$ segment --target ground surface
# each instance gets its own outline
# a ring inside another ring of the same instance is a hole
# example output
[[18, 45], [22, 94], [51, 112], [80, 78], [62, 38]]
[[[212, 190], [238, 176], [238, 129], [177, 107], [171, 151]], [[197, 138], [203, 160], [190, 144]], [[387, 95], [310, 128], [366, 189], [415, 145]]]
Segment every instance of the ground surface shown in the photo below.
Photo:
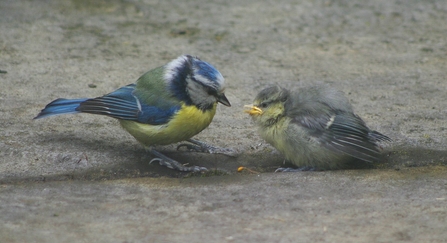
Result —
[[[155, 0], [103, 1], [72, 0], [20, 1], [0, 1], [0, 69], [8, 73], [0, 73], [0, 223], [0, 242], [445, 242], [447, 215], [447, 5], [446, 1], [294, 1], [290, 0], [270, 1], [159, 1]], [[121, 129], [114, 119], [89, 115], [63, 116], [33, 121], [33, 117], [48, 103], [56, 98], [97, 97], [134, 81], [147, 70], [162, 65], [181, 54], [196, 55], [218, 68], [227, 80], [226, 94], [232, 104], [231, 108], [220, 106], [212, 124], [195, 138], [220, 146], [236, 148], [240, 153], [237, 158], [175, 150], [175, 145], [158, 148], [178, 161], [212, 168], [211, 172], [200, 176], [178, 173], [148, 162], [151, 158], [133, 138]], [[384, 148], [383, 160], [372, 169], [293, 173], [270, 173], [282, 164], [282, 156], [260, 139], [243, 109], [261, 89], [273, 83], [294, 89], [316, 82], [327, 83], [345, 92], [357, 112], [370, 126], [395, 140]], [[262, 173], [235, 172], [240, 165]]]

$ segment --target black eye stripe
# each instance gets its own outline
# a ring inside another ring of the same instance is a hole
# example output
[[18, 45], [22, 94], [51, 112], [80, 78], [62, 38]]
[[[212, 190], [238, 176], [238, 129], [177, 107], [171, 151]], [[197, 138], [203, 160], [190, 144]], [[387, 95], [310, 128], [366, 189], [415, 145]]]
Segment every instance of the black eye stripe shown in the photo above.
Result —
[[217, 96], [218, 94], [218, 90], [217, 92], [216, 88], [212, 87], [206, 85], [201, 82], [199, 82], [194, 76], [190, 76], [191, 80], [203, 86], [208, 95]]
[[211, 95], [216, 96], [217, 94], [217, 90], [214, 89], [210, 87], [206, 87], [206, 90], [209, 95]]

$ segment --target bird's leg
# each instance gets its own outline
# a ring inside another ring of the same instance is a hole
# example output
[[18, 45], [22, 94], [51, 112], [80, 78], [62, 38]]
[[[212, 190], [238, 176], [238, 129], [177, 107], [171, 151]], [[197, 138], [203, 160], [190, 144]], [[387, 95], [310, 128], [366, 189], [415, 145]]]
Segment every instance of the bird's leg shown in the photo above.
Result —
[[237, 156], [237, 151], [236, 151], [232, 149], [217, 147], [215, 147], [206, 143], [193, 139], [188, 139], [185, 141], [187, 141], [193, 144], [188, 144], [184, 143], [177, 146], [177, 150], [182, 147], [186, 147], [189, 150], [200, 152], [215, 154], [223, 154], [228, 156], [235, 157]]
[[315, 171], [316, 169], [315, 167], [303, 166], [305, 167], [293, 168], [290, 167], [286, 168], [281, 167], [275, 170], [275, 174], [277, 172], [294, 172], [311, 171]]
[[153, 149], [149, 149], [150, 153], [157, 157], [157, 158], [152, 159], [149, 163], [149, 164], [155, 161], [158, 161], [160, 165], [168, 167], [168, 168], [180, 171], [191, 172], [196, 172], [207, 171], [207, 168], [198, 166], [186, 166], [168, 157]]

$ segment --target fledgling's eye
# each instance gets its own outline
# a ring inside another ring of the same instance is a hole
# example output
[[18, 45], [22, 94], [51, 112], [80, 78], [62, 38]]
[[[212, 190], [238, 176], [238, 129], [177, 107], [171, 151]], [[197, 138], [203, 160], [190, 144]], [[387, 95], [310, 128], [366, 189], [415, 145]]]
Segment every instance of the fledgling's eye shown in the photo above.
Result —
[[268, 103], [264, 102], [263, 102], [259, 105], [263, 108], [266, 108], [268, 105]]

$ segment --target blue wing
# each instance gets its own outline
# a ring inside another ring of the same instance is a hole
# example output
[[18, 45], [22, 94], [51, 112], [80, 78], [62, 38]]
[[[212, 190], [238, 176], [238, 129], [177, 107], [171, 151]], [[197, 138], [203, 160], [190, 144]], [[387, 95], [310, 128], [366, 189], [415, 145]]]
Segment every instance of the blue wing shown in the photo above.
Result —
[[146, 124], [157, 125], [167, 123], [180, 108], [180, 105], [172, 106], [167, 109], [162, 109], [158, 107], [141, 103], [140, 99], [136, 96], [134, 91], [136, 86], [135, 84], [130, 84], [104, 96], [91, 99], [75, 99], [71, 100], [67, 99], [57, 99], [46, 106], [36, 118], [40, 118], [54, 115], [83, 112], [93, 114], [104, 115], [123, 120], [130, 120]]

